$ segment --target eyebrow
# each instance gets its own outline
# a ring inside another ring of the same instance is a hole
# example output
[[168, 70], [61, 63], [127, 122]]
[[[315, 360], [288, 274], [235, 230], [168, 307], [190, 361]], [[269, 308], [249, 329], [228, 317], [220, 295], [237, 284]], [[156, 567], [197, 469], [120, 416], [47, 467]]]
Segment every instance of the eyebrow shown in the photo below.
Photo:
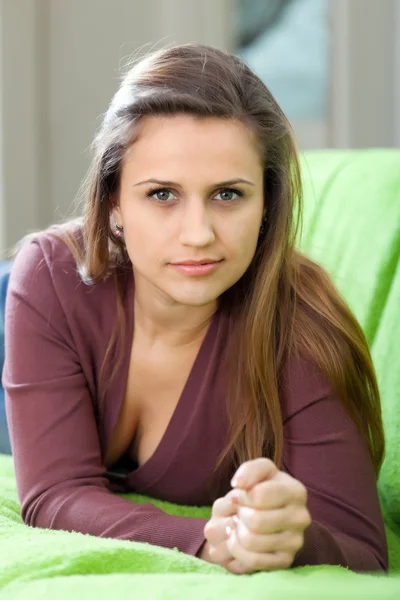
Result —
[[[170, 181], [164, 181], [156, 179], [149, 179], [136, 183], [133, 187], [139, 186], [145, 184], [152, 183], [161, 185], [166, 186], [170, 186], [181, 187], [178, 183]], [[217, 183], [214, 187], [225, 187], [239, 183], [249, 184], [247, 185], [256, 186], [253, 182], [242, 178], [234, 179]]]

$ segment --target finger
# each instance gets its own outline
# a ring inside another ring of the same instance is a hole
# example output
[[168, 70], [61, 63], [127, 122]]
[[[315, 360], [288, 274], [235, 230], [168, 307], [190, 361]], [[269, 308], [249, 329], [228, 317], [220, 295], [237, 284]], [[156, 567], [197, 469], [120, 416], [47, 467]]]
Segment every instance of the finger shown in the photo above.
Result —
[[239, 506], [237, 515], [239, 520], [251, 531], [257, 534], [267, 534], [278, 533], [284, 530], [303, 530], [311, 524], [311, 515], [306, 507], [299, 509], [291, 505], [289, 505], [284, 508], [264, 511], [242, 506]]
[[298, 530], [285, 530], [278, 533], [268, 534], [261, 534], [255, 533], [247, 528], [240, 520], [236, 528], [236, 536], [242, 547], [250, 552], [258, 553], [281, 552], [288, 552], [294, 554], [303, 546], [304, 541], [303, 532]]
[[234, 523], [231, 517], [211, 518], [206, 524], [204, 528], [204, 536], [214, 547], [223, 542], [226, 543], [227, 535], [227, 527], [233, 527]]
[[235, 490], [232, 490], [224, 496], [218, 499], [213, 503], [212, 510], [212, 517], [218, 518], [221, 517], [229, 517], [234, 515], [237, 511], [237, 503], [233, 502]]
[[233, 498], [238, 504], [260, 509], [273, 509], [282, 508], [288, 504], [305, 505], [307, 501], [307, 491], [304, 485], [300, 482], [293, 479], [288, 480], [275, 478], [276, 479], [261, 482], [255, 485], [249, 490], [237, 489], [236, 494]]
[[264, 481], [264, 482], [257, 484], [249, 490], [237, 489], [237, 495], [234, 496], [234, 501], [236, 501], [238, 505], [250, 507], [256, 509], [265, 510], [282, 508], [290, 504], [291, 498], [290, 491], [279, 483], [277, 484], [273, 481]]
[[260, 458], [244, 462], [239, 467], [231, 481], [232, 487], [238, 487], [247, 489], [260, 482], [266, 479], [270, 479], [278, 473], [278, 469], [274, 462], [266, 458]]
[[226, 539], [222, 542], [215, 546], [211, 545], [208, 552], [210, 560], [214, 563], [222, 565], [232, 560], [232, 556], [228, 548]]
[[257, 553], [246, 550], [239, 542], [236, 532], [233, 530], [227, 542], [228, 548], [233, 558], [237, 560], [246, 568], [254, 571], [265, 570], [276, 570], [289, 568], [294, 559], [294, 554], [289, 552], [277, 552]]
[[234, 574], [250, 574], [254, 572], [254, 570], [250, 568], [245, 567], [239, 560], [235, 559], [228, 561], [225, 567], [228, 571]]

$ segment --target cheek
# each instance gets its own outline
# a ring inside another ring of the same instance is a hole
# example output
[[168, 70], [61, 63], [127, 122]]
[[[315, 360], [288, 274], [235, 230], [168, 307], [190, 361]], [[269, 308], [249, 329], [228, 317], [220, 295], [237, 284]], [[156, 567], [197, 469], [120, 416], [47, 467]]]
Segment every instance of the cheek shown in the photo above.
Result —
[[259, 233], [259, 227], [258, 222], [253, 222], [244, 227], [239, 225], [231, 230], [231, 247], [236, 259], [242, 263], [250, 263], [255, 253], [258, 241]]
[[157, 260], [157, 257], [161, 254], [160, 249], [162, 245], [162, 233], [159, 228], [152, 227], [151, 225], [142, 226], [142, 224], [136, 221], [136, 222], [129, 223], [125, 229], [125, 234], [124, 236], [126, 248], [131, 261], [134, 266], [143, 265], [153, 263]]

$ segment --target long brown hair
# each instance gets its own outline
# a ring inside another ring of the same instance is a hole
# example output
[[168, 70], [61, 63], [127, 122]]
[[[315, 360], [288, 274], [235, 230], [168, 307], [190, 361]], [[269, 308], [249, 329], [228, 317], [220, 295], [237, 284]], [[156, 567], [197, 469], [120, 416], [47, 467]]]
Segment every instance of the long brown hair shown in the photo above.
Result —
[[[103, 367], [111, 350], [119, 346], [119, 359], [123, 348], [124, 312], [116, 274], [118, 265], [130, 262], [125, 247], [110, 226], [110, 197], [118, 193], [121, 168], [126, 151], [135, 139], [136, 125], [142, 116], [187, 113], [198, 116], [240, 120], [255, 132], [264, 166], [264, 196], [268, 209], [265, 230], [260, 238], [254, 258], [245, 275], [222, 296], [234, 317], [235, 326], [228, 348], [227, 408], [230, 421], [230, 439], [217, 465], [231, 452], [237, 464], [267, 454], [280, 467], [283, 453], [283, 432], [279, 393], [279, 385], [286, 359], [295, 354], [307, 356], [325, 375], [364, 437], [378, 475], [384, 454], [384, 439], [378, 385], [365, 335], [349, 307], [324, 269], [295, 248], [302, 217], [302, 186], [297, 152], [291, 128], [285, 116], [266, 86], [238, 57], [199, 43], [168, 47], [152, 53], [129, 68], [112, 101], [94, 142], [94, 158], [83, 189], [82, 244], [78, 243], [74, 233], [66, 227], [64, 237], [78, 263], [82, 279], [88, 283], [100, 282], [111, 273], [117, 285], [118, 309], [116, 327], [104, 360]], [[114, 374], [119, 365], [115, 357]]]

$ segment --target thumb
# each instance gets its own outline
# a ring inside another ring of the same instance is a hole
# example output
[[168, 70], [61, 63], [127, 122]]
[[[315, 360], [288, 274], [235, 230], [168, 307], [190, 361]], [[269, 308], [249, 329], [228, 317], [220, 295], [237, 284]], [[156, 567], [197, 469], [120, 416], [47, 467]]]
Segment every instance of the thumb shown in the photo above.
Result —
[[231, 480], [231, 486], [248, 489], [261, 482], [272, 479], [279, 473], [279, 470], [272, 460], [265, 458], [258, 458], [242, 463]]

